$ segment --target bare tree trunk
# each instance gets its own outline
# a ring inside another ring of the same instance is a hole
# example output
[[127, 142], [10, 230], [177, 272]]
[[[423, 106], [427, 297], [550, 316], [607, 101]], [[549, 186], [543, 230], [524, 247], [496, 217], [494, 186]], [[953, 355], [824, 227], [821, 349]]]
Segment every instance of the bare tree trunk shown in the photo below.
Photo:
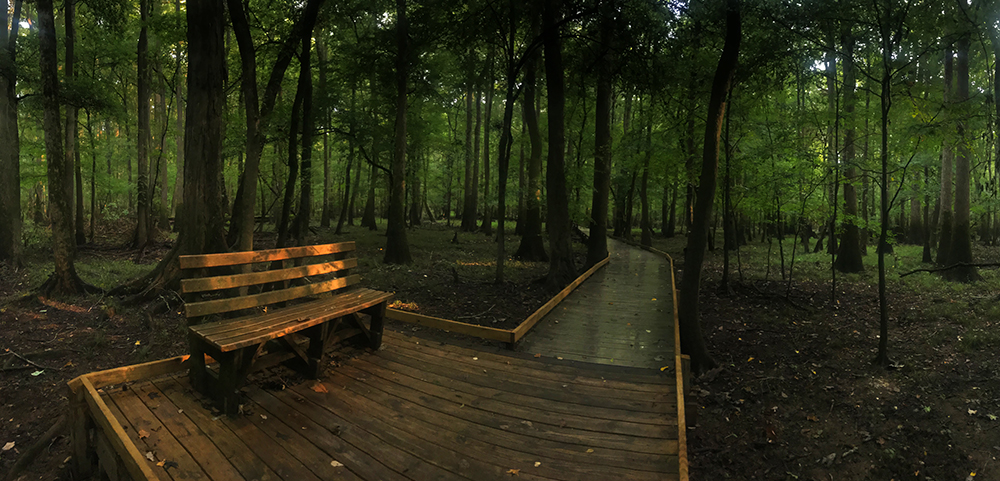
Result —
[[[176, 87], [175, 99], [177, 116], [175, 128], [176, 160], [176, 174], [172, 198], [171, 215], [175, 217], [184, 196], [184, 186], [183, 182], [184, 176], [184, 121], [185, 113], [183, 93], [184, 81], [182, 58], [179, 55], [176, 60], [175, 69], [178, 80]], [[180, 0], [175, 0], [175, 14], [180, 15]], [[177, 223], [175, 222], [173, 230], [177, 231]]]
[[[491, 176], [490, 167], [490, 156], [491, 144], [490, 142], [492, 110], [494, 93], [493, 85], [495, 80], [493, 73], [494, 53], [492, 47], [489, 51], [487, 61], [487, 71], [484, 77], [487, 78], [485, 120], [483, 127], [483, 147], [484, 193], [483, 198], [484, 214], [480, 230], [483, 234], [492, 235], [492, 223], [490, 191]], [[497, 216], [503, 216], [504, 212], [500, 212]], [[503, 153], [499, 153], [497, 157], [505, 155]]]
[[607, 226], [612, 159], [612, 127], [611, 108], [613, 93], [613, 66], [614, 54], [612, 48], [614, 32], [614, 11], [612, 5], [604, 3], [600, 15], [600, 46], [602, 50], [601, 59], [598, 65], [595, 117], [595, 149], [590, 231], [590, 235], [588, 239], [586, 265], [591, 266], [608, 257], [607, 238]]
[[476, 161], [473, 151], [473, 100], [475, 96], [472, 79], [470, 78], [466, 93], [466, 119], [465, 142], [465, 164], [464, 197], [462, 216], [461, 230], [469, 232], [475, 230], [476, 214], [476, 205], [475, 190], [474, 186], [477, 181], [474, 175], [475, 168], [474, 165]]
[[76, 272], [74, 263], [76, 251], [72, 211], [73, 195], [73, 164], [66, 156], [63, 148], [65, 143], [60, 120], [59, 89], [57, 69], [57, 49], [53, 7], [52, 0], [40, 0], [36, 2], [38, 15], [40, 60], [44, 113], [43, 124], [44, 130], [48, 185], [49, 215], [52, 231], [53, 257], [55, 272], [40, 289], [46, 294], [53, 291], [68, 294], [81, 292], [85, 287]]
[[301, 180], [299, 208], [292, 231], [298, 245], [304, 245], [306, 236], [308, 232], [312, 213], [312, 167], [313, 141], [315, 126], [315, 121], [313, 111], [313, 91], [311, 61], [311, 50], [314, 22], [308, 26], [302, 37], [302, 45], [300, 53], [300, 84], [299, 88], [303, 89], [302, 102], [302, 116], [301, 161]]
[[[972, 263], [970, 204], [971, 172], [971, 151], [969, 146], [972, 140], [967, 130], [969, 121], [965, 118], [959, 118], [957, 122], [958, 150], [955, 160], [955, 193], [951, 253], [948, 257], [949, 264], [960, 263]], [[969, 70], [970, 32], [965, 32], [959, 39], [957, 45], [956, 86], [957, 94], [956, 103], [963, 104], [969, 101], [970, 81]], [[963, 266], [944, 271], [945, 278], [959, 282], [975, 282], [983, 279], [974, 266]]]
[[[542, 236], [541, 199], [542, 140], [539, 124], [537, 104], [537, 74], [539, 63], [539, 54], [535, 53], [526, 63], [522, 109], [523, 122], [530, 141], [530, 151], [527, 164], [527, 177], [524, 190], [525, 206], [523, 223], [524, 229], [519, 247], [515, 254], [516, 258], [527, 261], [549, 261]], [[538, 19], [534, 17], [530, 36], [536, 36], [539, 30]]]
[[409, 68], [408, 51], [409, 47], [408, 32], [408, 22], [406, 12], [406, 0], [396, 0], [397, 29], [396, 34], [397, 45], [395, 72], [396, 80], [396, 118], [393, 161], [391, 171], [390, 197], [386, 247], [383, 261], [388, 264], [407, 264], [412, 262], [407, 239], [404, 210], [406, 186], [405, 182], [406, 168], [407, 126], [406, 122], [407, 104], [407, 80]]
[[741, 38], [741, 21], [739, 0], [728, 0], [725, 42], [713, 80], [704, 139], [702, 168], [692, 223], [684, 258], [684, 268], [680, 286], [678, 309], [680, 325], [682, 350], [691, 357], [691, 371], [696, 374], [717, 366], [708, 351], [702, 336], [699, 315], [699, 298], [702, 269], [708, 237], [717, 180], [719, 147], [722, 124], [726, 108], [726, 95], [730, 90], [737, 65]]
[[862, 256], [860, 232], [855, 220], [858, 216], [858, 205], [855, 184], [858, 177], [855, 158], [856, 118], [854, 114], [856, 101], [855, 88], [854, 38], [852, 33], [848, 31], [844, 37], [843, 46], [845, 52], [843, 60], [844, 88], [843, 99], [844, 120], [846, 125], [842, 158], [843, 162], [846, 166], [843, 190], [844, 210], [846, 219], [842, 226], [843, 232], [841, 236], [840, 245], [835, 262], [835, 268], [841, 272], [862, 272], [864, 268]]
[[144, 249], [150, 241], [151, 229], [150, 193], [148, 152], [150, 136], [149, 121], [150, 108], [149, 97], [149, 84], [150, 80], [148, 52], [148, 34], [147, 29], [149, 5], [149, 0], [140, 0], [140, 18], [141, 26], [137, 50], [137, 117], [138, 121], [137, 130], [137, 202], [136, 213], [137, 219], [136, 228], [133, 240], [133, 246], [140, 250]]
[[547, 225], [551, 252], [549, 269], [545, 284], [549, 290], [558, 290], [576, 278], [576, 269], [573, 257], [567, 186], [565, 174], [565, 99], [564, 72], [561, 41], [557, 16], [562, 0], [544, 0], [542, 18], [543, 43], [548, 101], [548, 160], [546, 172], [548, 220]]
[[21, 266], [22, 231], [18, 115], [18, 100], [15, 94], [15, 87], [17, 75], [16, 62], [16, 44], [20, 19], [21, 0], [13, 0], [14, 11], [9, 20], [10, 28], [8, 32], [8, 1], [4, 0], [0, 7], [0, 261], [15, 266]]
[[[953, 225], [952, 202], [953, 198], [953, 168], [952, 135], [945, 128], [941, 156], [941, 174], [939, 207], [938, 250], [936, 263], [943, 266], [952, 263], [948, 256], [953, 252], [951, 248]], [[953, 54], [951, 48], [946, 47], [944, 57], [944, 102], [947, 108], [951, 103], [953, 64]]]

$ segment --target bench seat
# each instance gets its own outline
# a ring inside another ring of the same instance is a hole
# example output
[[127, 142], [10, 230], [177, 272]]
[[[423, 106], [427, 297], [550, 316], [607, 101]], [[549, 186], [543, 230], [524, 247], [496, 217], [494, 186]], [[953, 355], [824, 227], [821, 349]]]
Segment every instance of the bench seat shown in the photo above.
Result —
[[265, 314], [253, 314], [229, 320], [222, 320], [191, 326], [191, 333], [221, 352], [228, 352], [238, 349], [253, 346], [333, 320], [355, 312], [359, 312], [388, 301], [393, 295], [385, 292], [364, 288], [355, 288], [348, 291], [271, 311]]

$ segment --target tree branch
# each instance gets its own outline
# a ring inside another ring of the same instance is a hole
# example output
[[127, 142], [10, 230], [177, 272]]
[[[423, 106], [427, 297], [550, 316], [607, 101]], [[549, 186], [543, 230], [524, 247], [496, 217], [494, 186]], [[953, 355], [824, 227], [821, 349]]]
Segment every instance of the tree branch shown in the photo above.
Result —
[[899, 276], [901, 278], [920, 272], [929, 272], [929, 273], [945, 271], [960, 267], [1000, 267], [1000, 262], [980, 263], [973, 263], [959, 262], [946, 267], [936, 268], [928, 268], [918, 269], [904, 273]]

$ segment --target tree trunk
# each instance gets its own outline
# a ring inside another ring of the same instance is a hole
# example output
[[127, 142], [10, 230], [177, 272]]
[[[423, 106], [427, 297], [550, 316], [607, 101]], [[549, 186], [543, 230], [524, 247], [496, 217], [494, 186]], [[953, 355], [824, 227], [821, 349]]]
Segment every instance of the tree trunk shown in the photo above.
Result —
[[[952, 252], [951, 248], [953, 225], [952, 211], [953, 191], [953, 165], [952, 136], [948, 129], [944, 129], [941, 157], [941, 171], [939, 209], [938, 248], [936, 262], [942, 266], [951, 264], [949, 257]], [[944, 57], [944, 102], [946, 110], [950, 107], [952, 94], [953, 56], [951, 48], [946, 47]]]
[[407, 239], [404, 210], [406, 189], [405, 180], [406, 169], [407, 131], [406, 117], [407, 109], [407, 85], [409, 66], [409, 56], [408, 23], [406, 13], [406, 0], [396, 0], [397, 28], [396, 34], [397, 46], [395, 71], [396, 81], [396, 116], [393, 160], [391, 170], [390, 196], [388, 222], [386, 234], [387, 239], [384, 260], [388, 264], [407, 264], [412, 262]]
[[[320, 227], [329, 228], [331, 223], [333, 212], [330, 193], [333, 181], [331, 177], [329, 139], [328, 128], [331, 122], [326, 100], [328, 98], [327, 73], [328, 56], [325, 42], [317, 38], [317, 53], [319, 64], [319, 91], [324, 100], [321, 104], [323, 108], [322, 118], [324, 129], [322, 136], [323, 146], [323, 180], [322, 203]], [[350, 146], [349, 157], [346, 167], [347, 172], [346, 179], [347, 194], [344, 203], [346, 208], [350, 188], [350, 169], [353, 163], [354, 133], [352, 127], [349, 139]], [[356, 94], [356, 90], [352, 85], [352, 95], [351, 112], [352, 120], [356, 113], [354, 101]], [[340, 234], [339, 230], [335, 233]]]
[[291, 116], [289, 124], [289, 131], [287, 159], [289, 171], [285, 184], [281, 212], [281, 218], [277, 228], [277, 236], [276, 247], [280, 248], [288, 246], [289, 227], [295, 196], [295, 188], [298, 181], [299, 167], [298, 134], [299, 136], [302, 107], [307, 90], [304, 85], [305, 79], [302, 77], [310, 75], [305, 74], [300, 70], [299, 80], [291, 109]]
[[[491, 144], [490, 140], [492, 111], [494, 91], [493, 86], [495, 81], [493, 73], [494, 53], [492, 47], [488, 53], [487, 66], [488, 70], [484, 76], [487, 80], [486, 97], [485, 121], [483, 127], [483, 153], [484, 193], [483, 198], [484, 214], [480, 229], [481, 232], [487, 235], [492, 235], [492, 209], [490, 195], [491, 172], [490, 171], [490, 156]], [[502, 217], [504, 213], [500, 212], [498, 215]], [[507, 79], [511, 81], [516, 81], [516, 79]], [[505, 154], [499, 153], [498, 157]]]
[[60, 123], [59, 87], [57, 69], [57, 50], [53, 6], [52, 0], [38, 0], [37, 5], [39, 31], [40, 69], [42, 85], [43, 119], [48, 186], [49, 216], [52, 231], [53, 257], [55, 272], [40, 289], [46, 294], [53, 291], [68, 294], [79, 293], [84, 287], [75, 270], [74, 220], [72, 215], [73, 193], [73, 163], [65, 157], [64, 146], [65, 141]]
[[601, 9], [600, 22], [600, 45], [602, 50], [601, 59], [598, 65], [598, 74], [596, 94], [595, 123], [595, 152], [590, 230], [587, 248], [586, 266], [592, 266], [608, 257], [607, 238], [607, 226], [612, 158], [612, 127], [611, 108], [613, 93], [613, 65], [614, 55], [612, 49], [614, 32], [613, 17], [613, 8], [608, 4]]
[[[539, 124], [537, 104], [537, 74], [540, 54], [536, 53], [526, 63], [522, 109], [523, 122], [530, 141], [530, 151], [527, 164], [527, 173], [525, 187], [525, 208], [523, 222], [524, 229], [519, 248], [515, 254], [516, 258], [526, 261], [549, 261], [542, 236], [541, 199], [542, 140]], [[533, 19], [530, 36], [538, 36], [538, 19]]]
[[[176, 87], [175, 99], [177, 116], [175, 128], [176, 160], [176, 174], [172, 198], [171, 215], [176, 218], [177, 212], [184, 196], [183, 177], [184, 179], [184, 121], [185, 113], [183, 91], [184, 82], [182, 80], [184, 77], [182, 59], [179, 55], [176, 60], [175, 70], [178, 81]], [[176, 0], [174, 4], [175, 10], [175, 14], [179, 16], [180, 12], [180, 0]], [[178, 230], [176, 220], [173, 227], [174, 232]]]
[[[967, 130], [968, 120], [964, 117], [957, 120], [958, 147], [955, 159], [955, 193], [951, 253], [948, 257], [949, 264], [960, 263], [972, 263], [970, 206], [971, 168], [970, 162], [972, 154], [969, 146], [973, 140]], [[957, 45], [956, 86], [956, 103], [965, 104], [969, 99], [970, 84], [969, 67], [970, 33], [966, 32], [959, 38]], [[963, 266], [944, 271], [944, 278], [959, 282], [975, 282], [983, 279], [974, 266]]]
[[[66, 111], [65, 128], [65, 153], [68, 164], [73, 166], [75, 178], [74, 199], [74, 213], [75, 241], [77, 245], [86, 244], [82, 168], [78, 151], [78, 107], [67, 103], [65, 107]], [[67, 85], [72, 83], [75, 78], [75, 41], [76, 37], [75, 18], [75, 1], [67, 0], [64, 5], [65, 19], [65, 47], [64, 72]]]
[[20, 19], [21, 0], [15, 0], [13, 14], [9, 20], [10, 28], [8, 32], [8, 2], [4, 0], [0, 7], [0, 67], [0, 262], [4, 262], [16, 267], [21, 265], [22, 232], [18, 116], [17, 112], [18, 100], [15, 93], [16, 75], [16, 44]]
[[844, 50], [843, 65], [844, 84], [843, 107], [845, 126], [844, 146], [841, 159], [846, 167], [844, 175], [843, 196], [845, 219], [842, 225], [842, 233], [834, 267], [841, 272], [862, 272], [864, 268], [862, 256], [860, 232], [856, 222], [858, 215], [858, 205], [855, 184], [858, 176], [855, 155], [856, 124], [855, 107], [856, 102], [855, 85], [854, 36], [849, 32], [844, 36], [843, 45]]
[[465, 143], [465, 160], [464, 199], [462, 213], [462, 217], [461, 230], [468, 232], [475, 230], [476, 216], [476, 205], [475, 190], [474, 186], [477, 181], [474, 176], [474, 163], [476, 162], [473, 150], [473, 101], [475, 94], [473, 88], [473, 81], [470, 79], [467, 89], [466, 96], [466, 120]]
[[705, 132], [701, 175], [693, 213], [692, 224], [684, 257], [684, 267], [681, 281], [678, 307], [682, 351], [691, 357], [691, 372], [697, 374], [717, 366], [708, 351], [702, 336], [699, 315], [699, 298], [702, 269], [707, 243], [717, 180], [719, 147], [722, 124], [726, 108], [726, 94], [731, 88], [733, 77], [737, 66], [741, 36], [740, 4], [738, 0], [728, 0], [725, 42], [713, 80]]
[[148, 155], [150, 136], [149, 118], [150, 112], [150, 104], [149, 100], [150, 92], [149, 84], [150, 80], [148, 50], [148, 22], [149, 0], [140, 0], [140, 21], [141, 25], [137, 49], [137, 184], [136, 228], [132, 246], [142, 251], [150, 241], [151, 229], [151, 191], [149, 181], [149, 168]]
[[551, 251], [549, 270], [545, 282], [546, 288], [552, 291], [561, 289], [576, 277], [576, 270], [573, 257], [567, 186], [565, 171], [565, 93], [561, 38], [556, 16], [562, 0], [544, 0], [543, 4], [542, 23], [544, 58], [548, 96], [548, 162], [546, 168], [547, 206], [549, 243]]
[[[352, 199], [351, 180], [351, 169], [355, 159], [355, 150], [356, 152], [355, 139], [356, 130], [355, 123], [356, 89], [352, 88], [351, 99], [351, 109], [350, 132], [348, 139], [348, 156], [345, 169], [345, 190], [335, 232], [338, 235], [343, 233], [343, 228], [346, 218], [349, 216]], [[324, 151], [327, 147], [325, 140], [326, 136], [324, 133]]]
[[649, 172], [653, 149], [652, 144], [652, 114], [650, 111], [648, 120], [646, 136], [645, 149], [646, 149], [640, 185], [640, 205], [641, 209], [640, 218], [640, 227], [641, 233], [640, 242], [642, 246], [651, 247], [653, 233], [649, 210], [650, 208], [648, 194]]
[[312, 158], [314, 141], [315, 121], [313, 111], [313, 95], [311, 51], [314, 23], [310, 23], [302, 36], [302, 45], [300, 53], [300, 88], [303, 89], [301, 153], [300, 178], [301, 183], [300, 190], [299, 208], [292, 231], [298, 245], [304, 245], [309, 229], [312, 211]]
[[261, 155], [266, 141], [265, 134], [286, 71], [294, 55], [296, 42], [301, 40], [303, 35], [311, 35], [322, 0], [307, 0], [302, 13], [275, 59], [262, 100], [258, 96], [256, 55], [243, 3], [237, 0], [226, 0], [239, 50], [242, 70], [240, 82], [244, 101], [246, 122], [246, 159], [233, 205], [233, 213], [227, 240], [229, 244], [242, 251], [253, 250], [254, 210]]

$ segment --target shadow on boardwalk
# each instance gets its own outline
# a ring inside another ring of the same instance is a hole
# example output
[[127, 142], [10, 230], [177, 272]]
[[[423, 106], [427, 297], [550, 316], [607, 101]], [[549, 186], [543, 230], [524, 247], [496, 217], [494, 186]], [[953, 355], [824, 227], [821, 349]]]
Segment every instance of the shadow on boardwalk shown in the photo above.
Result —
[[650, 368], [672, 365], [674, 340], [672, 281], [669, 261], [657, 255], [609, 238], [610, 262], [585, 282], [543, 319], [519, 345], [518, 350], [548, 356], [595, 363]]

